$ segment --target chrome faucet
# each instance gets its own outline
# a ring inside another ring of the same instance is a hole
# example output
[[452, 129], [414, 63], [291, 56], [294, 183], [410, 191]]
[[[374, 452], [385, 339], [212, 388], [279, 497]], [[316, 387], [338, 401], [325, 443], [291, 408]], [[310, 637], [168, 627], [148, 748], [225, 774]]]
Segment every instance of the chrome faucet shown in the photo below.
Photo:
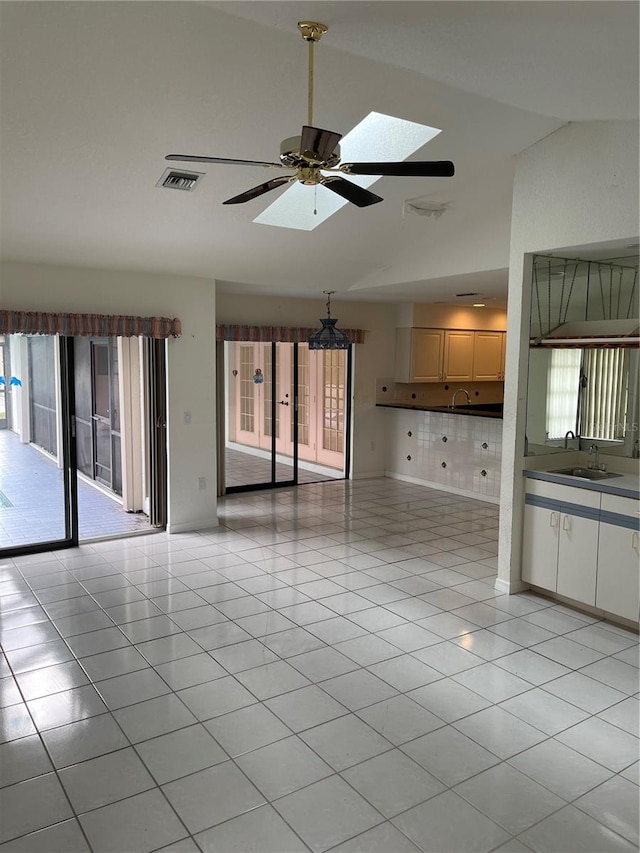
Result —
[[573, 430], [569, 430], [565, 433], [564, 440], [564, 449], [567, 450], [568, 448], [568, 439], [569, 435], [572, 439], [576, 438], [575, 434]]
[[588, 452], [591, 456], [591, 454], [595, 453], [595, 463], [589, 463], [589, 468], [594, 468], [598, 471], [600, 469], [599, 460], [599, 447], [594, 443], [589, 446]]
[[461, 392], [465, 394], [467, 401], [467, 405], [470, 405], [471, 403], [469, 392], [465, 388], [460, 388], [454, 392], [450, 406], [451, 410], [455, 408], [456, 402], [455, 404], [457, 394]]

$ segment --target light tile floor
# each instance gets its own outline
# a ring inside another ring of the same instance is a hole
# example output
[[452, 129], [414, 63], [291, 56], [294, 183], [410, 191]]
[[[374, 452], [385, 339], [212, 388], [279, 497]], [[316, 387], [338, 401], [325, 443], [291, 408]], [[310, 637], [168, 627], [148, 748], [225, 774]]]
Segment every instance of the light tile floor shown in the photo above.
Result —
[[220, 502], [220, 527], [196, 534], [138, 536], [2, 562], [0, 577], [0, 850], [75, 853], [205, 852], [312, 853], [480, 853], [518, 851], [601, 853], [638, 850], [638, 636], [530, 593], [505, 598], [494, 590], [498, 512], [491, 505], [389, 480], [328, 483], [229, 497]]

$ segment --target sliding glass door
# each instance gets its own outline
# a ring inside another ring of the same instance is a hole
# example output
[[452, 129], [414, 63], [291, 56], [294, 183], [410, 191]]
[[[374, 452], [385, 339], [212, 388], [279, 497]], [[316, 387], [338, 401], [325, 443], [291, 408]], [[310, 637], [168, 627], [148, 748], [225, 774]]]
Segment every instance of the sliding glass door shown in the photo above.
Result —
[[71, 413], [73, 404], [73, 390], [67, 378], [72, 374], [73, 345], [71, 340], [57, 336], [39, 335], [35, 336], [7, 335], [2, 343], [5, 351], [4, 365], [5, 427], [0, 430], [0, 548], [10, 553], [39, 550], [44, 546], [58, 547], [77, 541], [77, 496], [74, 472], [74, 445], [71, 435]]
[[0, 337], [2, 380], [0, 402], [0, 556], [67, 547], [80, 542], [150, 531], [166, 524], [166, 340], [131, 337], [99, 338], [17, 334]]

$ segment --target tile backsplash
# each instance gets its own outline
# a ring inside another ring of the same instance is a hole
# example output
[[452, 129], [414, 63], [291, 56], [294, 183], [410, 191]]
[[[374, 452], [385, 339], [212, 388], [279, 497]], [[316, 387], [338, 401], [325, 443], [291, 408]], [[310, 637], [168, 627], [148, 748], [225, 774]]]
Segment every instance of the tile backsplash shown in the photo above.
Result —
[[[376, 403], [391, 405], [395, 403], [434, 406], [448, 406], [451, 402], [452, 396], [458, 389], [463, 388], [468, 391], [472, 403], [478, 404], [485, 403], [502, 402], [504, 391], [504, 382], [474, 382], [418, 383], [397, 383], [391, 378], [376, 379]], [[458, 402], [465, 402], [463, 396], [458, 396]]]
[[385, 468], [387, 474], [448, 488], [457, 493], [472, 495], [496, 503], [499, 497], [502, 444], [502, 419], [388, 408], [383, 410], [388, 421], [388, 449]]

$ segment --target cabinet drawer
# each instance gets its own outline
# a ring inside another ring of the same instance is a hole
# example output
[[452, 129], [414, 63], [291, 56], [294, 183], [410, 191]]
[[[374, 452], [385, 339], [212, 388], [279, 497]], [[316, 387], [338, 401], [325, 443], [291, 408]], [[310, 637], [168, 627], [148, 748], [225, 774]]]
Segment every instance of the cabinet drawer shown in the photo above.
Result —
[[601, 493], [586, 489], [578, 488], [536, 479], [526, 478], [526, 493], [554, 500], [563, 503], [570, 503], [591, 508], [600, 509]]
[[640, 505], [636, 499], [603, 493], [602, 498], [601, 509], [607, 511], [634, 518], [640, 517]]

